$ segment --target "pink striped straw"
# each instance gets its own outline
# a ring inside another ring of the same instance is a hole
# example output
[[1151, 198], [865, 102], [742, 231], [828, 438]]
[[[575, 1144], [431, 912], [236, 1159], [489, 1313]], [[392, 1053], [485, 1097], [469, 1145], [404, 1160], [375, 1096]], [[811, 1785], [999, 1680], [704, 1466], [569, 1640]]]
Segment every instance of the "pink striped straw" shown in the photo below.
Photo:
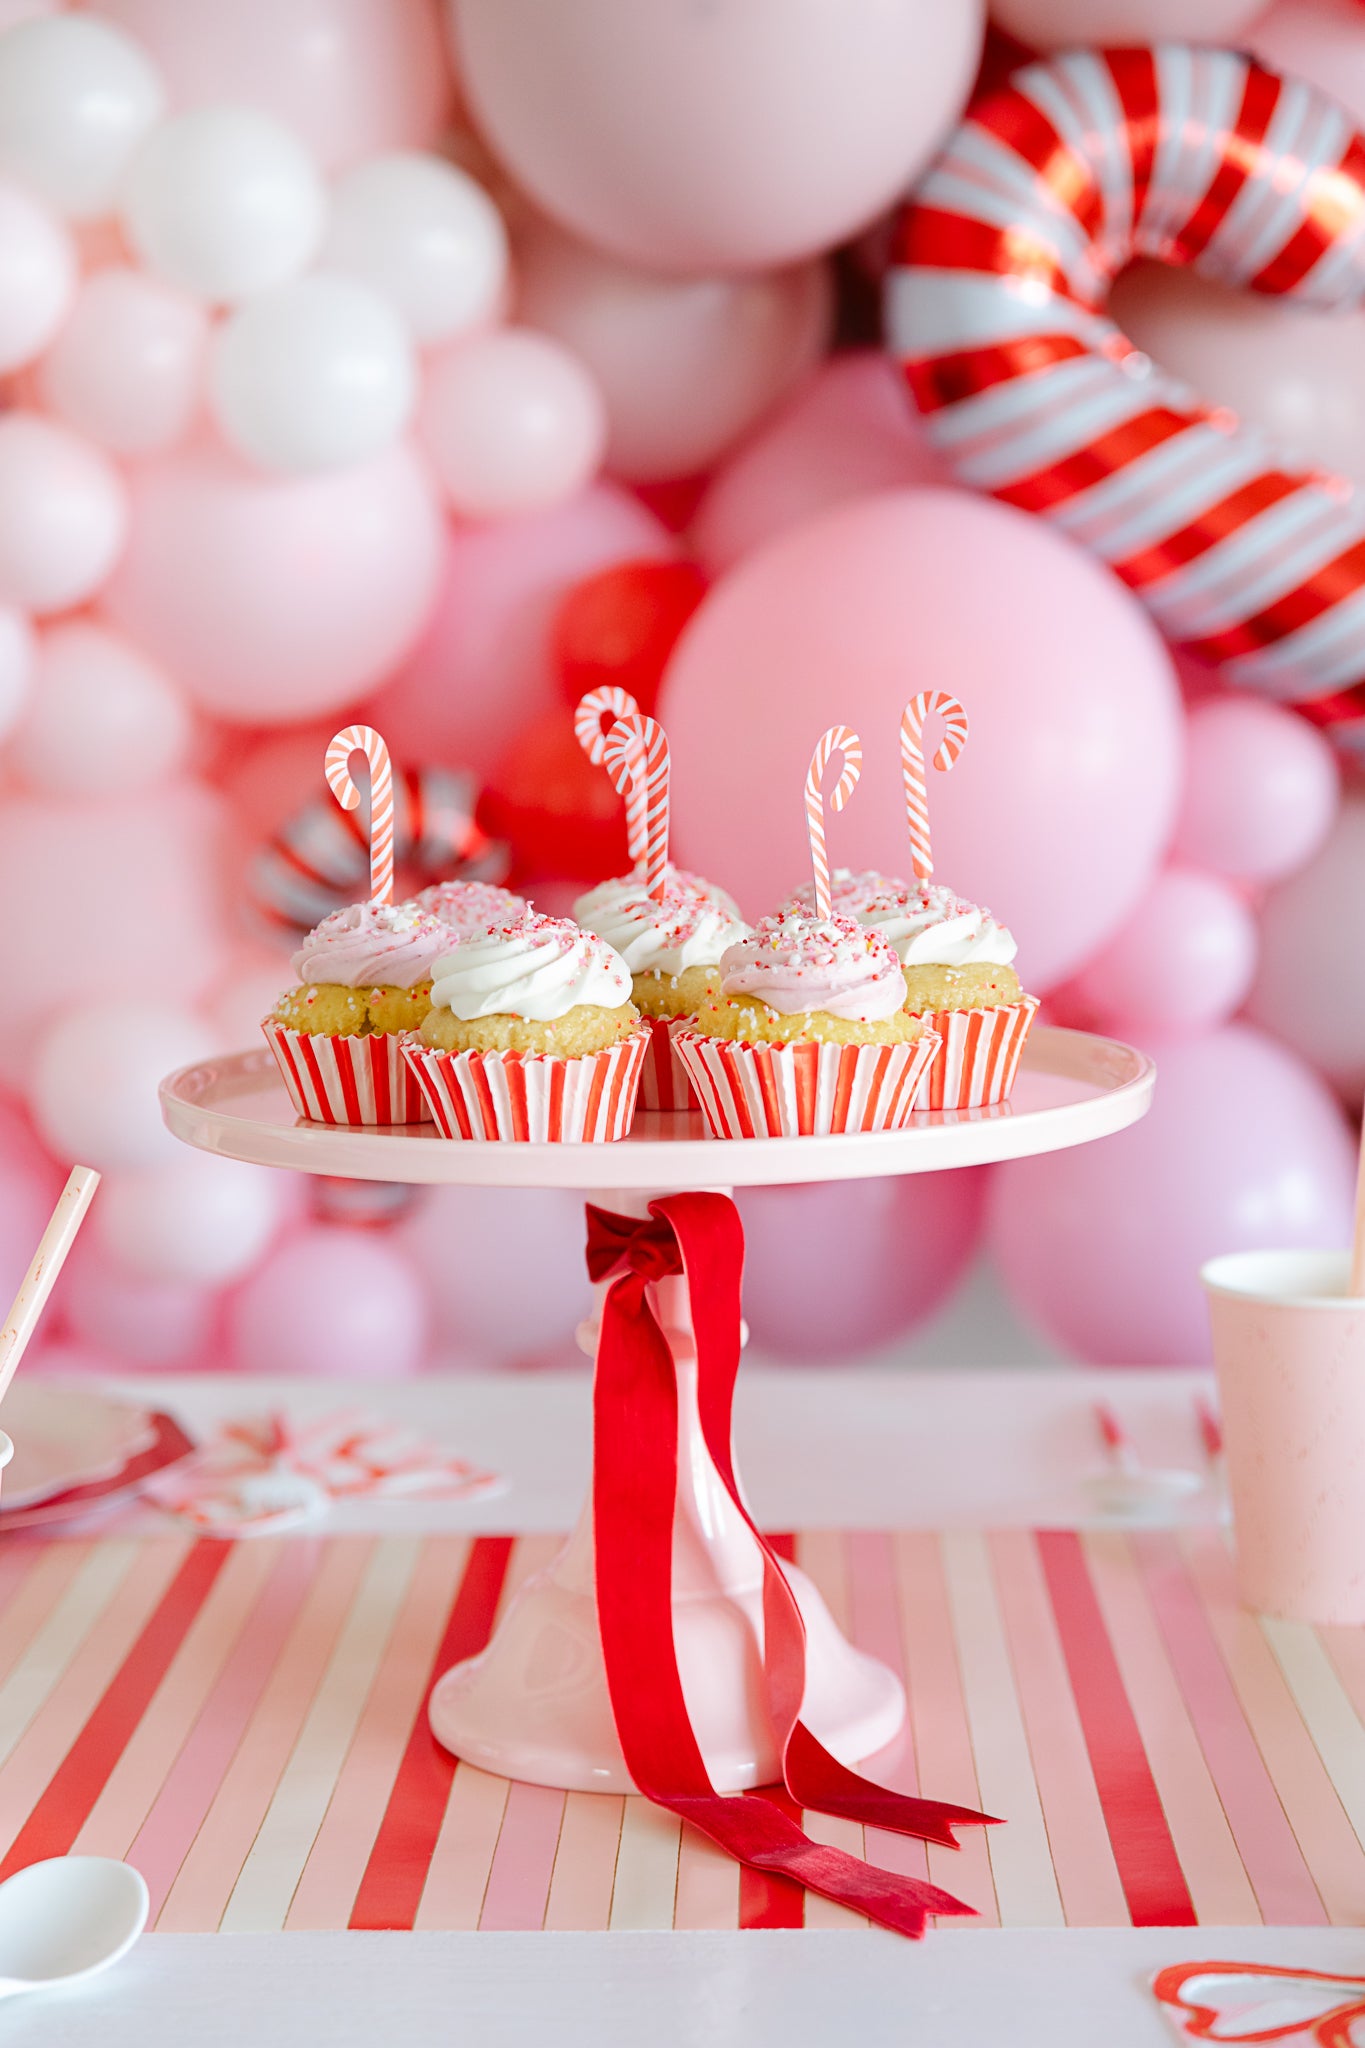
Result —
[[618, 719], [607, 737], [603, 760], [618, 790], [624, 794], [633, 789], [642, 808], [644, 836], [644, 878], [647, 891], [657, 901], [663, 901], [668, 856], [670, 792], [670, 753], [666, 735], [657, 721], [635, 710]]
[[822, 735], [811, 758], [805, 784], [805, 803], [813, 872], [816, 916], [824, 920], [831, 915], [830, 875], [826, 847], [823, 782], [833, 754], [838, 751], [842, 758], [842, 770], [838, 781], [829, 798], [834, 812], [841, 812], [861, 777], [862, 747], [858, 735], [846, 726], [833, 726]]
[[[588, 692], [580, 699], [575, 711], [574, 730], [579, 744], [593, 765], [604, 766], [608, 733], [617, 719], [639, 714], [639, 705], [630, 693], [616, 685], [601, 685]], [[646, 857], [647, 842], [643, 787], [631, 777], [624, 790], [629, 853], [637, 869], [642, 871]]]
[[362, 791], [353, 777], [351, 763], [356, 752], [363, 752], [369, 767], [370, 825], [369, 830], [370, 900], [379, 903], [392, 903], [394, 890], [394, 806], [392, 765], [386, 743], [371, 726], [355, 724], [337, 733], [328, 745], [325, 761], [326, 778], [341, 806], [348, 811], [359, 807]]
[[929, 716], [939, 712], [945, 721], [945, 732], [932, 761], [937, 770], [950, 771], [967, 743], [970, 730], [967, 715], [960, 701], [947, 690], [918, 693], [905, 705], [900, 730], [902, 769], [914, 871], [918, 880], [925, 883], [934, 873], [926, 785], [926, 767], [923, 749], [923, 729]]

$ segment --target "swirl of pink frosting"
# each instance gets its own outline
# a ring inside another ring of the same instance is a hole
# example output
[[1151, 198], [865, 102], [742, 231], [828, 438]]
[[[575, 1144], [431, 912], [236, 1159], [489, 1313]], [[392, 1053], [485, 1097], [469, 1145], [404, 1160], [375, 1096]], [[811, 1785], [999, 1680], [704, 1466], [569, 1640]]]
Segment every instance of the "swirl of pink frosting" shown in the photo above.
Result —
[[451, 930], [462, 933], [484, 931], [522, 916], [528, 907], [524, 898], [500, 886], [480, 881], [451, 880], [426, 887], [411, 900], [414, 906], [438, 919]]
[[333, 913], [312, 930], [293, 957], [292, 965], [301, 982], [357, 988], [383, 986], [410, 988], [430, 978], [436, 960], [450, 948], [452, 934], [449, 926], [412, 904], [391, 905], [365, 901]]
[[721, 958], [722, 992], [728, 997], [748, 997], [783, 1015], [820, 1011], [846, 1020], [879, 1021], [895, 1015], [905, 1004], [905, 982], [897, 956], [882, 934], [838, 913], [825, 921], [796, 910], [762, 920], [749, 937], [728, 948]]

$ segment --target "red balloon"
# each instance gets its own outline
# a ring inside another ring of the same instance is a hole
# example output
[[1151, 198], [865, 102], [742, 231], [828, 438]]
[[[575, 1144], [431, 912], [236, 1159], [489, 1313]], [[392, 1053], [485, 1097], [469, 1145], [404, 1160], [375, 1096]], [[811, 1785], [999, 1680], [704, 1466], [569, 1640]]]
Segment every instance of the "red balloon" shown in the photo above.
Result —
[[628, 871], [629, 863], [623, 804], [603, 769], [590, 764], [575, 738], [571, 712], [558, 708], [543, 715], [522, 733], [499, 761], [478, 809], [478, 822], [490, 835], [508, 842], [513, 849], [513, 879], [531, 874], [562, 876], [589, 882]]
[[554, 657], [565, 693], [572, 704], [596, 686], [614, 684], [628, 691], [647, 714], [653, 711], [665, 667], [680, 634], [705, 595], [707, 583], [694, 563], [638, 560], [615, 565], [583, 580], [566, 595], [556, 619], [553, 640]]

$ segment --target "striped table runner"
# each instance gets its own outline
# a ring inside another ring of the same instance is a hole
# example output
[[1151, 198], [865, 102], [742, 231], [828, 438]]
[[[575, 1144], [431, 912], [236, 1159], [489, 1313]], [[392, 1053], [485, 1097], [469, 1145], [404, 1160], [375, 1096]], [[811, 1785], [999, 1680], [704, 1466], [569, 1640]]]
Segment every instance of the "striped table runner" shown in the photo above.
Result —
[[[126, 1857], [146, 1875], [159, 1930], [810, 1928], [866, 1924], [789, 1882], [748, 1873], [646, 1801], [511, 1784], [448, 1758], [429, 1738], [422, 1709], [432, 1677], [481, 1646], [518, 1584], [552, 1556], [558, 1539], [537, 1536], [284, 1538], [235, 1545], [168, 1537], [7, 1542], [0, 1551], [0, 1878], [40, 1857], [72, 1851]], [[1365, 1920], [1365, 1633], [1258, 1621], [1236, 1607], [1226, 1543], [1216, 1530], [1149, 1532], [812, 1532], [782, 1541], [815, 1580], [847, 1633], [904, 1674], [911, 1706], [906, 1738], [878, 1767], [886, 1781], [1007, 1815], [1006, 1827], [966, 1834], [957, 1854], [808, 1814], [812, 1835], [949, 1886], [991, 1926], [1358, 1925]]]

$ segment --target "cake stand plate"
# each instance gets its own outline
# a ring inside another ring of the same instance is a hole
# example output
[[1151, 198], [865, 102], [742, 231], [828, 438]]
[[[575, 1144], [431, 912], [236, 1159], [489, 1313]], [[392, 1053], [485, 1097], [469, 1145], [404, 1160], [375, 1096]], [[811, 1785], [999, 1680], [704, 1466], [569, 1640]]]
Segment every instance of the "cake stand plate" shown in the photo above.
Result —
[[[1010, 1103], [972, 1112], [922, 1112], [901, 1132], [737, 1141], [707, 1138], [699, 1116], [641, 1112], [628, 1139], [608, 1144], [523, 1144], [450, 1141], [429, 1126], [353, 1131], [297, 1120], [267, 1047], [183, 1068], [160, 1089], [165, 1122], [179, 1139], [220, 1156], [346, 1179], [579, 1189], [616, 1214], [644, 1217], [657, 1196], [689, 1190], [850, 1179], [936, 1171], [1049, 1152], [1105, 1137], [1137, 1121], [1149, 1107], [1156, 1070], [1146, 1055], [1115, 1041], [1057, 1028], [1033, 1028]], [[632, 1786], [616, 1736], [597, 1627], [591, 1503], [557, 1559], [519, 1589], [486, 1650], [443, 1675], [428, 1708], [434, 1734], [454, 1754], [494, 1773], [571, 1790], [626, 1791]], [[763, 1679], [762, 1556], [706, 1451], [697, 1410], [695, 1349], [685, 1280], [663, 1278], [652, 1287], [653, 1308], [673, 1354], [678, 1384], [679, 1474], [673, 1541], [673, 1632], [688, 1713], [717, 1791], [732, 1794], [780, 1776]], [[893, 1673], [846, 1642], [811, 1582], [787, 1566], [807, 1633], [805, 1723], [837, 1758], [852, 1765], [892, 1743], [905, 1721], [904, 1695]], [[596, 1353], [596, 1320], [578, 1332], [584, 1350]]]

